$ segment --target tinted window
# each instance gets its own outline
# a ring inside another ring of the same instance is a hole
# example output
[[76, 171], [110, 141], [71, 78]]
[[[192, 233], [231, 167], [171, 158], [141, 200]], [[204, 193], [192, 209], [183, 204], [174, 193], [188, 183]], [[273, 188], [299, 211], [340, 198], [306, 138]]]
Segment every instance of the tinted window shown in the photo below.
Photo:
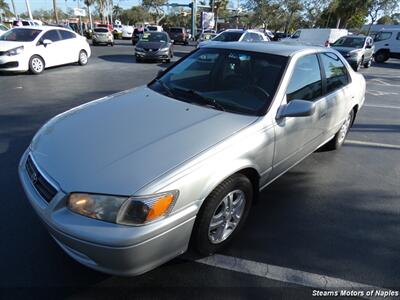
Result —
[[0, 40], [7, 41], [29, 42], [33, 41], [41, 32], [41, 30], [31, 29], [15, 28], [13, 29], [8, 31], [1, 36], [0, 35]]
[[179, 100], [207, 106], [215, 106], [231, 112], [250, 115], [261, 115], [265, 113], [274, 96], [287, 62], [287, 57], [275, 55], [237, 50], [201, 48], [181, 61], [167, 72], [157, 81], [152, 83], [148, 86], [158, 92]]
[[77, 36], [73, 33], [68, 31], [62, 30], [59, 31], [63, 40], [70, 39], [72, 39], [76, 37]]
[[333, 44], [334, 47], [344, 47], [357, 48], [361, 48], [364, 46], [365, 38], [347, 37], [343, 37], [339, 39], [334, 43]]
[[184, 30], [181, 28], [170, 28], [170, 32], [173, 33], [183, 33]]
[[53, 41], [51, 42], [56, 42], [60, 40], [60, 38], [57, 30], [51, 30], [45, 33], [44, 34], [41, 38], [41, 41], [43, 41], [47, 39]]
[[332, 53], [322, 53], [321, 56], [327, 82], [327, 93], [331, 92], [344, 86], [349, 82], [347, 69], [339, 58], [339, 57]]
[[391, 32], [380, 32], [376, 35], [375, 40], [375, 42], [380, 41], [386, 40], [391, 38], [392, 34]]
[[251, 33], [246, 33], [243, 38], [242, 41], [246, 42], [250, 42], [253, 41], [253, 38]]
[[106, 28], [96, 28], [95, 27], [94, 32], [99, 33], [106, 33], [110, 31]]
[[288, 102], [294, 99], [313, 101], [322, 96], [322, 85], [321, 74], [319, 65], [318, 60], [316, 55], [308, 55], [301, 58], [297, 61], [291, 78], [287, 90], [287, 100]]
[[140, 41], [145, 42], [168, 42], [168, 37], [166, 33], [162, 32], [145, 32], [142, 37]]
[[215, 41], [229, 42], [234, 41], [238, 41], [242, 35], [244, 33], [242, 32], [224, 32], [220, 34], [213, 39]]

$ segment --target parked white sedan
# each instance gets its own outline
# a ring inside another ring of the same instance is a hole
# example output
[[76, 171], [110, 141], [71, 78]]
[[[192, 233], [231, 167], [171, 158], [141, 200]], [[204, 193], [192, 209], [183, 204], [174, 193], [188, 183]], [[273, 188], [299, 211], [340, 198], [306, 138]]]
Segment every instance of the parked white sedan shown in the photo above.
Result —
[[33, 74], [39, 74], [43, 72], [45, 68], [72, 63], [78, 63], [81, 65], [86, 65], [91, 54], [90, 47], [85, 38], [67, 29], [44, 26], [36, 26], [34, 27], [24, 27], [14, 28], [8, 31], [0, 37], [0, 70], [5, 71], [29, 71]]

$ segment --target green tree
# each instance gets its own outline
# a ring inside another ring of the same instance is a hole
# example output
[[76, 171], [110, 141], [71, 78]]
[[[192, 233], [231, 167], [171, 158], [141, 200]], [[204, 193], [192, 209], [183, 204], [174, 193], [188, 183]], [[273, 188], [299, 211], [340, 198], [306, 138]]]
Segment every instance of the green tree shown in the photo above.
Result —
[[385, 24], [383, 25], [389, 24], [393, 24], [394, 22], [394, 21], [390, 16], [384, 15], [386, 16], [383, 16], [377, 20], [377, 24]]
[[143, 23], [149, 20], [150, 16], [149, 14], [143, 7], [139, 6], [135, 6], [130, 9], [126, 9], [121, 13], [120, 18], [121, 22], [124, 24], [129, 24], [133, 25], [137, 23]]
[[283, 17], [284, 12], [281, 8], [279, 4], [274, 2], [270, 0], [251, 0], [246, 3], [245, 8], [253, 12], [247, 15], [247, 20], [249, 27], [263, 26], [263, 28], [268, 28], [273, 30], [277, 30], [284, 26], [284, 22]]
[[142, 0], [142, 6], [150, 13], [154, 14], [155, 18], [155, 23], [158, 24], [165, 16], [165, 12], [163, 7], [166, 3], [167, 5], [168, 0]]
[[387, 14], [392, 11], [396, 9], [399, 5], [399, 4], [398, 0], [368, 0], [368, 14], [371, 20], [370, 26], [369, 26], [367, 34], [368, 35], [372, 26], [372, 24], [376, 22], [378, 18], [378, 17], [381, 13], [385, 13]]
[[285, 0], [282, 2], [282, 6], [285, 13], [285, 27], [284, 32], [287, 33], [289, 32], [292, 20], [296, 14], [297, 14], [303, 10], [303, 3], [299, 0]]
[[9, 7], [8, 3], [5, 2], [5, 0], [0, 0], [0, 17], [5, 17], [12, 16], [12, 14]]
[[217, 22], [219, 17], [220, 17], [225, 14], [226, 14], [227, 8], [229, 1], [227, 0], [210, 0], [209, 3], [210, 6], [215, 15], [215, 26], [217, 30], [218, 28], [218, 24]]
[[319, 21], [325, 9], [327, 9], [330, 4], [333, 1], [329, 0], [305, 0], [304, 3], [304, 11], [306, 19], [309, 23], [309, 27], [315, 27]]

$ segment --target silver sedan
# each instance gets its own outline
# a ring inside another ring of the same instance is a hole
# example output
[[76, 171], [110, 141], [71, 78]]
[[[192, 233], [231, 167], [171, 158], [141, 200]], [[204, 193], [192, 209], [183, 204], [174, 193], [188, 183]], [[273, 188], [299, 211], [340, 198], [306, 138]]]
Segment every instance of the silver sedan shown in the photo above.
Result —
[[19, 175], [28, 199], [54, 239], [65, 252], [82, 264], [103, 272], [122, 275], [135, 275], [143, 273], [185, 252], [189, 244], [200, 253], [208, 255], [218, 251], [238, 234], [248, 215], [253, 201], [261, 190], [321, 146], [330, 149], [339, 149], [364, 102], [365, 82], [336, 51], [328, 48], [242, 42], [210, 44], [195, 51], [171, 68], [160, 74], [148, 85], [126, 91], [79, 106], [53, 118], [38, 131], [20, 162]]

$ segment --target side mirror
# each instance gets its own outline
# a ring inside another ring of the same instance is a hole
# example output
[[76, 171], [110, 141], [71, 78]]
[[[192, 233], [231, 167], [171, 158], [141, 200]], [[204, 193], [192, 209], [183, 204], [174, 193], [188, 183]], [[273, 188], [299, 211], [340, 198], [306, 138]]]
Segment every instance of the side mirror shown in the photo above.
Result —
[[174, 41], [174, 40], [170, 40], [170, 41], [173, 45]]
[[158, 70], [156, 79], [157, 78], [158, 78], [162, 76], [164, 72], [164, 69], [159, 69], [161, 70]]
[[313, 115], [315, 111], [315, 103], [310, 101], [300, 100], [294, 99], [296, 100], [291, 100], [288, 104], [281, 106], [275, 119], [279, 119], [287, 117], [304, 117]]
[[43, 40], [42, 44], [45, 46], [50, 45], [48, 44], [52, 44], [52, 41], [48, 39], [44, 39], [46, 40]]

